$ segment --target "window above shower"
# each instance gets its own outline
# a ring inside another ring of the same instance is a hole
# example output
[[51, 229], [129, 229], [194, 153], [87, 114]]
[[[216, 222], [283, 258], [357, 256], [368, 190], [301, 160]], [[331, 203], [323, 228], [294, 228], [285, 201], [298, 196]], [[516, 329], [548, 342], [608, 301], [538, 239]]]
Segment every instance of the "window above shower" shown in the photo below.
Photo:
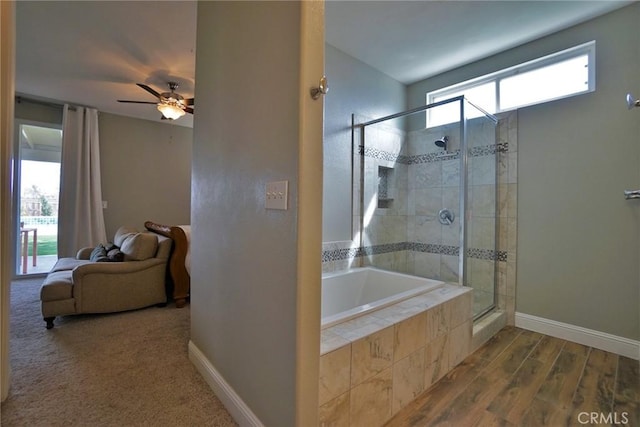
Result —
[[[595, 91], [595, 40], [587, 43], [492, 73], [431, 92], [427, 93], [427, 104], [431, 104], [454, 97], [464, 95], [470, 102], [492, 114], [508, 111], [523, 107]], [[460, 112], [454, 103], [447, 107], [427, 110], [427, 128], [458, 121]], [[475, 110], [478, 117], [483, 113]]]

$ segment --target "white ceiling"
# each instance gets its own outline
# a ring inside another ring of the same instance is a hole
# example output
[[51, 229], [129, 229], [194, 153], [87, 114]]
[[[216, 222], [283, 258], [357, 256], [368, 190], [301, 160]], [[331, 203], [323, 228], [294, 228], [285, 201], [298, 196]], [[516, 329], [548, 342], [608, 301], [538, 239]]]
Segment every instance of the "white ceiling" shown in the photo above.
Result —
[[[142, 82], [162, 92], [170, 80], [180, 84], [177, 92], [188, 98], [194, 96], [197, 3], [190, 1], [18, 1], [17, 5], [16, 92], [35, 98], [69, 102], [94, 107], [101, 111], [159, 121], [160, 114], [153, 105], [117, 103], [118, 99], [154, 101], [154, 97], [135, 85]], [[326, 39], [328, 43], [406, 84], [437, 74], [527, 42], [631, 3], [627, 1], [344, 1], [329, 0], [326, 5]], [[173, 124], [192, 127], [192, 116], [188, 114]]]
[[406, 84], [421, 80], [509, 49], [588, 20], [631, 3], [631, 1], [523, 1], [450, 1], [328, 1], [326, 9], [326, 41], [346, 53]]
[[[16, 10], [16, 92], [57, 101], [64, 101], [94, 107], [101, 111], [159, 121], [161, 115], [153, 105], [117, 103], [118, 99], [146, 101], [156, 101], [152, 95], [135, 85], [139, 83], [147, 84], [159, 92], [168, 91], [167, 81], [179, 82], [178, 92], [186, 98], [193, 97], [195, 80], [196, 3], [192, 1], [140, 1], [18, 1]], [[192, 126], [192, 116], [188, 114], [174, 122], [178, 125]]]

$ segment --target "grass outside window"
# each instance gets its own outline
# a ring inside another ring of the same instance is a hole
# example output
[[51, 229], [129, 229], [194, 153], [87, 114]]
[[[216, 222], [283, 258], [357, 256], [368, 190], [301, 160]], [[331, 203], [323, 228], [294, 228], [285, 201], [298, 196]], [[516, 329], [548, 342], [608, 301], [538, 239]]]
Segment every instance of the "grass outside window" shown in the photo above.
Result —
[[[57, 236], [46, 236], [38, 236], [37, 243], [37, 256], [52, 255], [57, 255]], [[33, 241], [32, 236], [30, 236], [28, 246], [28, 256], [32, 256], [33, 252]]]

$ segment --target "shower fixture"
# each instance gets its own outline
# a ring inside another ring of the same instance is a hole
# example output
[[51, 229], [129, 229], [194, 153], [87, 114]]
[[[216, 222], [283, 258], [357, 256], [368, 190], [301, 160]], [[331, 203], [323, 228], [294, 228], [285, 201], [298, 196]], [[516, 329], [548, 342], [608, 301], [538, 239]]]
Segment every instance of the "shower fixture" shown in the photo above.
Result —
[[446, 208], [439, 210], [438, 217], [438, 219], [441, 225], [452, 225], [455, 219], [455, 213], [450, 210]]
[[626, 101], [628, 108], [628, 109], [632, 109], [634, 107], [640, 107], [640, 99], [634, 100], [634, 98], [631, 93], [628, 93], [626, 96]]
[[441, 148], [444, 148], [445, 151], [447, 151], [448, 142], [449, 138], [446, 135], [441, 138], [435, 141], [434, 140], [435, 145]]

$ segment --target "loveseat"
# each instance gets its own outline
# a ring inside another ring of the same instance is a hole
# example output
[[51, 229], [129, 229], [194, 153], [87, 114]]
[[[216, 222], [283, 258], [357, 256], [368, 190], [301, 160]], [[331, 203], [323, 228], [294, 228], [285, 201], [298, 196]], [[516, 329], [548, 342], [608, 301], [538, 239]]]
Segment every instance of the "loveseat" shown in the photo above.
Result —
[[167, 262], [172, 248], [172, 240], [164, 236], [148, 231], [139, 231], [130, 227], [121, 227], [115, 234], [112, 243], [98, 245], [94, 248], [84, 248], [79, 250], [75, 258], [60, 258], [56, 263], [42, 285], [40, 294], [42, 314], [46, 323], [47, 329], [52, 329], [55, 316], [60, 316], [85, 313], [106, 313], [130, 310], [156, 305], [165, 305], [167, 300], [166, 289]]

